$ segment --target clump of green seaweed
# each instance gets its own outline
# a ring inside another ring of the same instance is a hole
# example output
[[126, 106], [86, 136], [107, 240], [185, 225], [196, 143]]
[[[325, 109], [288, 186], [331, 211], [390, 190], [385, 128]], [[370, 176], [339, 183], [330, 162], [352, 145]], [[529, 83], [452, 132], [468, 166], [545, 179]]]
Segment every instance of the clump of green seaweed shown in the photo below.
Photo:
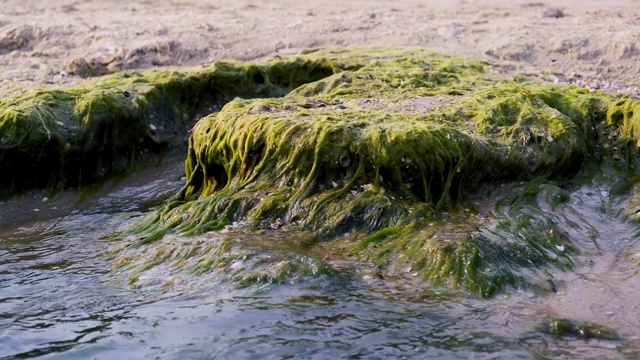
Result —
[[[518, 83], [490, 72], [490, 65], [414, 50], [369, 49], [360, 51], [329, 51], [305, 55], [326, 58], [344, 70], [320, 80], [300, 86], [282, 98], [231, 101], [221, 111], [200, 120], [193, 129], [186, 165], [187, 184], [167, 205], [138, 221], [131, 229], [132, 242], [138, 246], [154, 242], [170, 233], [188, 236], [221, 229], [234, 222], [246, 222], [248, 229], [279, 229], [283, 224], [288, 228], [308, 231], [314, 240], [305, 246], [324, 246], [335, 257], [347, 253], [353, 258], [372, 261], [387, 272], [405, 272], [437, 284], [461, 287], [486, 298], [508, 287], [526, 287], [546, 291], [546, 268], [572, 269], [572, 256], [581, 252], [566, 230], [539, 208], [558, 208], [571, 197], [555, 184], [577, 178], [589, 178], [596, 169], [601, 176], [629, 176], [637, 167], [635, 123], [640, 102], [566, 86]], [[482, 218], [470, 199], [479, 188], [524, 183], [492, 199]]]
[[[566, 86], [519, 82], [493, 72], [490, 64], [444, 56], [417, 49], [375, 49], [318, 51], [270, 61], [262, 68], [249, 64], [234, 65], [244, 75], [213, 81], [219, 87], [247, 90], [233, 92], [233, 96], [264, 98], [231, 100], [219, 111], [202, 118], [193, 128], [189, 141], [185, 186], [167, 204], [132, 223], [119, 236], [126, 239], [116, 262], [132, 272], [149, 270], [143, 263], [159, 264], [150, 253], [161, 250], [168, 238], [205, 239], [239, 222], [247, 233], [256, 231], [277, 233], [291, 231], [301, 237], [299, 248], [279, 251], [294, 260], [310, 248], [327, 261], [346, 259], [373, 262], [382, 273], [401, 273], [487, 297], [510, 287], [525, 287], [548, 292], [549, 269], [570, 270], [583, 245], [570, 237], [568, 229], [549, 210], [562, 212], [571, 195], [562, 188], [589, 181], [633, 183], [638, 165], [637, 147], [640, 143], [640, 101]], [[185, 89], [176, 85], [180, 108], [173, 113], [201, 114], [202, 107], [187, 106], [190, 98], [205, 103], [219, 99], [197, 86]], [[175, 262], [203, 272], [201, 264], [216, 264], [221, 257], [216, 246], [192, 256], [192, 261]], [[254, 86], [273, 84], [274, 69], [289, 69], [278, 73], [286, 89], [274, 85], [261, 93]], [[194, 83], [211, 72], [191, 74]], [[279, 274], [267, 279], [284, 279]]]
[[545, 322], [539, 326], [539, 330], [546, 334], [561, 337], [574, 337], [586, 339], [611, 340], [620, 340], [620, 336], [613, 330], [602, 325], [588, 322], [577, 322], [566, 319], [553, 319]]
[[189, 130], [200, 117], [217, 109], [223, 104], [237, 96], [248, 98], [281, 96], [305, 82], [311, 82], [325, 77], [336, 71], [331, 63], [322, 59], [316, 60], [299, 58], [260, 64], [246, 64], [234, 62], [218, 62], [208, 66], [181, 71], [161, 70], [142, 73], [129, 71], [107, 76], [80, 88], [30, 90], [17, 98], [0, 100], [0, 194], [10, 194], [34, 187], [56, 188], [92, 184], [110, 175], [124, 172], [142, 164], [154, 162], [161, 158], [165, 151], [172, 148], [185, 148]]

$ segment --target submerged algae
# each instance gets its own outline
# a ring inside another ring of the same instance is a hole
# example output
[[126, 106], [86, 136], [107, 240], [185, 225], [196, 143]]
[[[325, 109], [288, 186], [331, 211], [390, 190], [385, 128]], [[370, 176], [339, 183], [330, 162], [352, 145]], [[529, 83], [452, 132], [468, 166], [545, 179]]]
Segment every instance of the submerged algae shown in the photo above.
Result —
[[288, 59], [257, 64], [247, 64], [231, 62], [218, 62], [208, 66], [181, 71], [125, 72], [105, 77], [79, 88], [60, 90], [53, 89], [31, 90], [16, 98], [0, 100], [0, 194], [8, 194], [34, 187], [62, 187], [91, 184], [111, 174], [120, 173], [146, 162], [157, 160], [167, 148], [176, 147], [185, 148], [188, 131], [198, 118], [211, 112], [236, 96], [249, 97], [266, 97], [281, 96], [301, 84], [323, 78], [337, 71], [327, 60]]
[[[178, 237], [165, 237], [151, 247], [140, 249], [141, 253], [136, 256], [121, 256], [111, 264], [132, 287], [148, 289], [156, 287], [188, 287], [198, 283], [216, 283], [229, 282], [235, 287], [267, 287], [272, 284], [293, 282], [306, 277], [316, 277], [331, 276], [336, 273], [330, 266], [313, 256], [294, 250], [288, 237], [277, 237], [278, 241], [264, 242], [256, 234], [248, 234], [231, 230], [213, 235], [195, 236], [187, 241]], [[205, 278], [197, 275], [214, 273], [217, 279]], [[155, 272], [154, 276], [147, 276], [151, 271]]]
[[619, 340], [620, 336], [613, 330], [602, 325], [588, 322], [576, 322], [566, 319], [553, 319], [544, 323], [539, 326], [540, 331], [547, 334], [559, 337], [577, 337], [587, 339], [612, 340]]
[[[187, 183], [170, 203], [136, 222], [127, 233], [133, 245], [124, 252], [135, 253], [170, 233], [185, 237], [223, 228], [236, 221], [247, 223], [249, 229], [278, 229], [284, 227], [311, 232], [315, 244], [323, 240], [332, 251], [347, 251], [359, 260], [372, 259], [382, 269], [389, 272], [400, 269], [435, 283], [461, 286], [478, 295], [489, 296], [510, 286], [543, 289], [549, 268], [571, 269], [573, 256], [581, 251], [565, 229], [538, 209], [561, 206], [569, 198], [556, 184], [603, 165], [615, 172], [633, 170], [637, 155], [632, 145], [624, 155], [613, 151], [637, 139], [637, 100], [617, 98], [572, 87], [518, 83], [490, 72], [490, 65], [438, 55], [420, 50], [368, 49], [354, 51], [323, 51], [299, 56], [303, 59], [324, 59], [343, 71], [301, 86], [282, 98], [231, 101], [221, 111], [201, 119], [193, 129], [186, 163]], [[526, 182], [524, 187], [512, 187], [523, 195], [504, 194], [489, 201], [488, 209], [480, 215], [469, 200], [483, 186]], [[549, 200], [540, 199], [539, 192], [559, 188]]]

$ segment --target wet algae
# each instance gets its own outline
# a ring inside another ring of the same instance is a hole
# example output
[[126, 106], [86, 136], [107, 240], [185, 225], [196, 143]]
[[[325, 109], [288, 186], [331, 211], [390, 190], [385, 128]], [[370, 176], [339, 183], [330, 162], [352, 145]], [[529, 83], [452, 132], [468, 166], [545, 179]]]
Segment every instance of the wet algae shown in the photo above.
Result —
[[329, 61], [295, 58], [286, 60], [261, 64], [247, 64], [232, 62], [218, 62], [208, 66], [178, 71], [166, 70], [139, 72], [128, 71], [104, 77], [83, 87], [70, 89], [35, 89], [15, 98], [0, 100], [0, 195], [5, 195], [36, 187], [58, 188], [92, 184], [108, 176], [134, 169], [142, 164], [157, 162], [168, 149], [185, 148], [188, 132], [197, 119], [217, 109], [223, 104], [237, 96], [247, 97], [268, 97], [281, 96], [303, 83], [318, 80], [335, 72]]
[[544, 333], [558, 337], [574, 337], [586, 339], [613, 340], [620, 340], [620, 336], [613, 330], [599, 324], [584, 322], [576, 322], [566, 319], [551, 319], [539, 325], [539, 330]]
[[[548, 269], [570, 270], [581, 249], [570, 238], [566, 229], [540, 208], [558, 208], [571, 197], [558, 184], [593, 175], [595, 168], [602, 177], [631, 172], [635, 167], [635, 131], [626, 129], [638, 120], [632, 110], [639, 105], [637, 100], [615, 98], [573, 87], [518, 83], [491, 72], [490, 65], [413, 50], [370, 49], [362, 51], [340, 51], [320, 52], [302, 56], [327, 57], [340, 71], [319, 81], [303, 85], [281, 98], [230, 101], [221, 111], [203, 118], [193, 129], [186, 163], [187, 183], [168, 205], [133, 224], [130, 241], [138, 245], [155, 242], [169, 234], [187, 236], [202, 234], [238, 223], [253, 231], [303, 230], [311, 234], [304, 248], [320, 247], [327, 257], [358, 259], [371, 262], [388, 275], [407, 273], [435, 284], [464, 288], [485, 298], [509, 287], [524, 287], [550, 292]], [[492, 192], [484, 205], [472, 200]], [[514, 183], [503, 192], [486, 190]]]
[[[3, 102], [3, 134], [12, 134], [13, 147], [4, 147], [2, 159], [34, 164], [26, 173], [31, 174], [41, 167], [32, 143], [56, 145], [54, 170], [43, 170], [35, 185], [55, 184], [79, 177], [64, 157], [83, 159], [81, 151], [104, 157], [90, 163], [97, 164], [126, 155], [126, 165], [135, 161], [120, 142], [119, 121], [136, 132], [129, 144], [135, 148], [154, 149], [145, 145], [176, 141], [173, 136], [159, 137], [148, 129], [153, 120], [173, 129], [185, 129], [189, 120], [212, 111], [212, 105], [231, 100], [219, 110], [203, 117], [192, 129], [186, 163], [186, 184], [167, 204], [128, 223], [116, 237], [125, 241], [115, 252], [113, 264], [137, 286], [143, 286], [145, 271], [167, 267], [166, 278], [155, 283], [172, 284], [172, 278], [208, 273], [237, 284], [284, 282], [299, 274], [331, 274], [334, 262], [342, 260], [369, 262], [381, 276], [405, 276], [487, 297], [509, 288], [528, 288], [538, 292], [555, 291], [555, 285], [549, 286], [552, 271], [570, 270], [584, 247], [569, 235], [566, 223], [549, 214], [561, 210], [569, 200], [571, 187], [587, 182], [635, 179], [640, 139], [640, 101], [566, 86], [519, 82], [497, 73], [490, 64], [448, 57], [419, 49], [375, 49], [315, 51], [259, 64], [220, 64], [195, 72], [124, 73], [81, 89], [57, 93], [64, 101], [46, 101], [53, 93], [28, 93], [26, 101]], [[86, 130], [82, 150], [74, 150], [66, 135], [69, 123]], [[6, 125], [15, 118], [40, 129], [25, 135]], [[25, 176], [16, 164], [2, 185], [22, 184]], [[99, 123], [108, 128], [95, 134]], [[30, 135], [40, 140], [26, 141]]]
[[[305, 231], [309, 235], [300, 248], [319, 248], [325, 259], [345, 258], [371, 262], [385, 274], [406, 274], [440, 285], [465, 289], [484, 298], [510, 287], [526, 287], [539, 291], [552, 291], [548, 269], [570, 270], [581, 250], [562, 223], [539, 209], [561, 207], [571, 196], [560, 185], [600, 178], [631, 176], [637, 160], [635, 143], [638, 101], [596, 93], [574, 87], [517, 82], [491, 72], [491, 65], [439, 55], [419, 50], [370, 49], [357, 51], [325, 51], [302, 55], [329, 59], [339, 71], [321, 80], [300, 86], [282, 98], [236, 99], [198, 122], [192, 132], [186, 165], [187, 183], [169, 204], [134, 223], [128, 240], [139, 246], [166, 238], [167, 234], [190, 236], [227, 228], [231, 224], [242, 224], [247, 231]], [[475, 201], [491, 192], [490, 200]], [[492, 191], [508, 184], [505, 191]]]

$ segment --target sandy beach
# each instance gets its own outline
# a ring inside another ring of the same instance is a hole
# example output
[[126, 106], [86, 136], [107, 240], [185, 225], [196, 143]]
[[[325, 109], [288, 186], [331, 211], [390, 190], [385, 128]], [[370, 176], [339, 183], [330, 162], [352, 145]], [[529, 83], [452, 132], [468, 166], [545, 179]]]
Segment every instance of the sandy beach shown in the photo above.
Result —
[[588, 1], [577, 2], [566, 0], [543, 2], [529, 0], [441, 1], [404, 0], [396, 2], [355, 0], [348, 3], [334, 0], [303, 4], [290, 0], [256, 1], [252, 0], [188, 1], [67, 1], [3, 0], [0, 6], [0, 94], [9, 95], [37, 85], [77, 84], [95, 76], [127, 69], [144, 69], [161, 66], [191, 66], [223, 59], [251, 60], [293, 53], [306, 49], [341, 47], [382, 46], [417, 47], [492, 62], [508, 73], [530, 72], [547, 75], [550, 81], [575, 83], [589, 88], [640, 93], [640, 0]]

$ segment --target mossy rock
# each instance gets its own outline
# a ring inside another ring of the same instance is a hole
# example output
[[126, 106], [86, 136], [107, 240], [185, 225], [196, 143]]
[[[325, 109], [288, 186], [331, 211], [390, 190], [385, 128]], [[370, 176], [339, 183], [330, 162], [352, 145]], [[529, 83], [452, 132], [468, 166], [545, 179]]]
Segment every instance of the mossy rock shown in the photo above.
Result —
[[326, 77], [336, 71], [330, 62], [322, 59], [309, 59], [293, 58], [254, 64], [218, 62], [208, 66], [178, 71], [123, 72], [88, 83], [84, 87], [71, 89], [39, 89], [28, 91], [18, 98], [0, 100], [0, 195], [13, 193], [35, 187], [60, 188], [94, 183], [110, 175], [120, 173], [160, 159], [168, 148], [186, 148], [189, 130], [200, 117], [210, 113], [238, 95], [246, 98], [282, 96], [299, 85]]
[[[306, 247], [326, 249], [336, 258], [347, 252], [355, 259], [374, 261], [381, 270], [391, 273], [405, 271], [433, 283], [463, 288], [482, 296], [490, 296], [508, 287], [527, 287], [544, 290], [548, 268], [572, 269], [572, 256], [581, 253], [561, 224], [546, 218], [536, 209], [561, 206], [569, 197], [558, 184], [595, 175], [633, 177], [638, 161], [640, 101], [597, 93], [574, 87], [517, 82], [493, 72], [489, 64], [447, 57], [421, 50], [392, 49], [322, 51], [300, 55], [302, 62], [330, 63], [337, 72], [322, 79], [299, 86], [283, 97], [263, 99], [236, 99], [198, 122], [192, 132], [186, 164], [187, 183], [170, 203], [135, 223], [127, 233], [130, 241], [142, 248], [168, 235], [191, 236], [219, 230], [235, 222], [246, 224], [247, 231], [288, 229], [308, 232], [312, 240], [304, 241]], [[468, 200], [483, 189], [499, 184], [521, 184], [488, 200], [487, 217], [481, 218]]]
[[587, 339], [612, 340], [621, 340], [620, 336], [613, 330], [605, 326], [599, 324], [588, 322], [579, 322], [566, 319], [550, 319], [538, 326], [540, 331], [546, 334], [558, 337], [573, 337]]

